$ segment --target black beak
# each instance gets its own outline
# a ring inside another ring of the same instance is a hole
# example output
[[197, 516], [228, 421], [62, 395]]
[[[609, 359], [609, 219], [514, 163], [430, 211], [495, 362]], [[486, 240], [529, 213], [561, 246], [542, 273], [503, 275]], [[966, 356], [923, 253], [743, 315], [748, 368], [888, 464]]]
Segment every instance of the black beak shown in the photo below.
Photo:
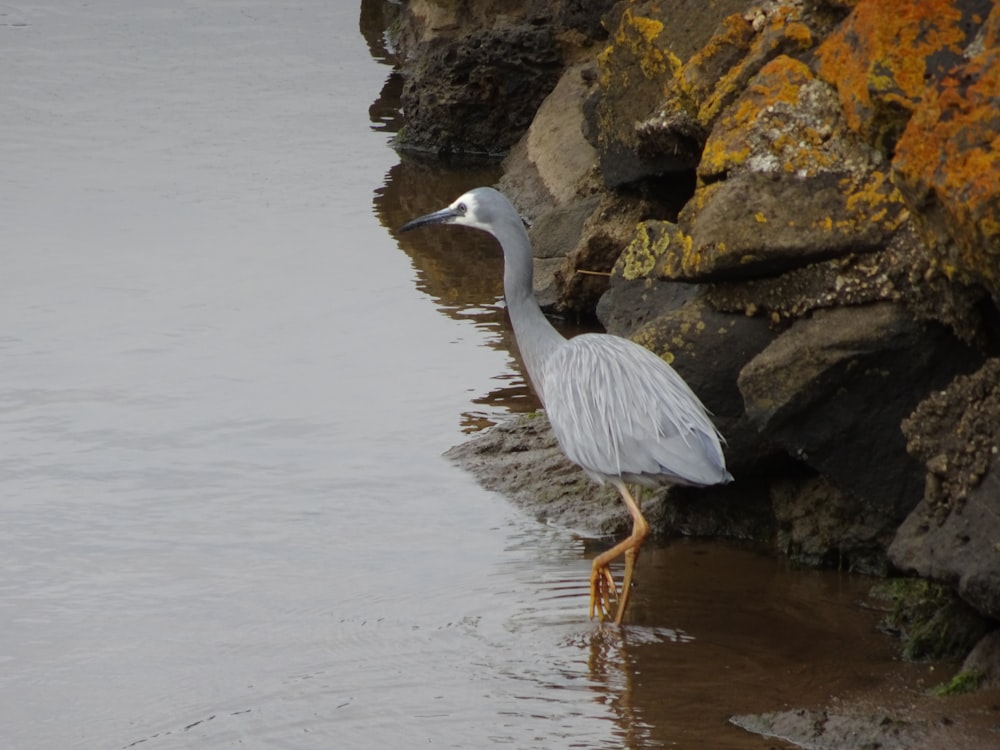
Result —
[[450, 206], [440, 210], [414, 219], [408, 222], [399, 228], [397, 232], [401, 233], [409, 231], [425, 225], [440, 223], [448, 223], [461, 215]]

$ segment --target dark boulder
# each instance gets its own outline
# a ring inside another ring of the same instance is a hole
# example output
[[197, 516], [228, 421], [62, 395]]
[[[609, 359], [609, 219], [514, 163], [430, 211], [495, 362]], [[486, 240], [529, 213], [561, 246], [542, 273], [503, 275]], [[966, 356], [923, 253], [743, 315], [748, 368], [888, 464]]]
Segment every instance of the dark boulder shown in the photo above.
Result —
[[740, 373], [738, 383], [750, 421], [771, 440], [783, 446], [787, 453], [829, 478], [838, 487], [871, 503], [870, 517], [879, 516], [886, 528], [895, 528], [914, 507], [923, 490], [923, 468], [908, 452], [899, 425], [925, 396], [946, 384], [956, 370], [971, 368], [976, 357], [940, 325], [917, 325], [902, 307], [889, 303], [817, 311], [811, 318], [799, 320], [759, 354]]
[[1000, 619], [1000, 441], [1000, 359], [991, 359], [974, 374], [958, 378], [944, 390], [933, 395], [921, 404], [902, 425], [908, 439], [907, 450], [926, 465], [926, 485], [921, 502], [901, 526], [889, 550], [892, 561], [903, 570], [953, 584], [963, 598], [981, 612], [995, 619]]
[[437, 36], [421, 43], [410, 54], [411, 62], [403, 66], [404, 85], [400, 99], [406, 123], [395, 143], [399, 149], [449, 154], [502, 155], [508, 151], [529, 126], [538, 107], [557, 82], [562, 68], [562, 63], [551, 28], [529, 24], [498, 24], [494, 27], [459, 36]]

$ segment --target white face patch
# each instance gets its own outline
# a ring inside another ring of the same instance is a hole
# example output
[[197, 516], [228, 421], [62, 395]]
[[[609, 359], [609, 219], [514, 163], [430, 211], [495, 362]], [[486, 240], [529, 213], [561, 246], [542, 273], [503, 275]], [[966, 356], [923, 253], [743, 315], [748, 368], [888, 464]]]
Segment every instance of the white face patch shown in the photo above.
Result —
[[466, 209], [466, 214], [473, 214], [478, 204], [473, 192], [470, 191], [464, 194], [455, 200], [451, 206], [454, 209], [459, 210], [459, 207], [464, 205]]
[[456, 217], [452, 223], [480, 229], [492, 233], [491, 228], [484, 225], [480, 219], [478, 214], [479, 204], [474, 191], [470, 191], [461, 196], [451, 204], [450, 208], [456, 213]]

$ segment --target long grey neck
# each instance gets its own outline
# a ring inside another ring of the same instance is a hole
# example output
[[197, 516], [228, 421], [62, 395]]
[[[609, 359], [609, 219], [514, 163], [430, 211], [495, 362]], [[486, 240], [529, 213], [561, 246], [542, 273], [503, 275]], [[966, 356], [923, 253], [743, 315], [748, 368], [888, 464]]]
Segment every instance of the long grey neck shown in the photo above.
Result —
[[506, 223], [495, 229], [495, 235], [504, 250], [504, 287], [507, 307], [519, 349], [531, 383], [540, 400], [545, 403], [544, 385], [542, 375], [547, 358], [566, 340], [551, 324], [540, 309], [533, 291], [533, 262], [530, 241], [523, 225], [519, 219], [515, 222]]

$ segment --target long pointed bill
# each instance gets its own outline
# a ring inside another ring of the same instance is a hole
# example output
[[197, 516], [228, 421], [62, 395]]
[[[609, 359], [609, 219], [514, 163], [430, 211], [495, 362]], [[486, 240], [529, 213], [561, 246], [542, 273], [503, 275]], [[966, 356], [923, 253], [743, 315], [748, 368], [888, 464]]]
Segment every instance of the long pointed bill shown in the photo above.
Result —
[[448, 223], [461, 215], [456, 210], [449, 206], [438, 211], [419, 217], [408, 222], [399, 228], [398, 232], [403, 233], [425, 225], [440, 223]]

